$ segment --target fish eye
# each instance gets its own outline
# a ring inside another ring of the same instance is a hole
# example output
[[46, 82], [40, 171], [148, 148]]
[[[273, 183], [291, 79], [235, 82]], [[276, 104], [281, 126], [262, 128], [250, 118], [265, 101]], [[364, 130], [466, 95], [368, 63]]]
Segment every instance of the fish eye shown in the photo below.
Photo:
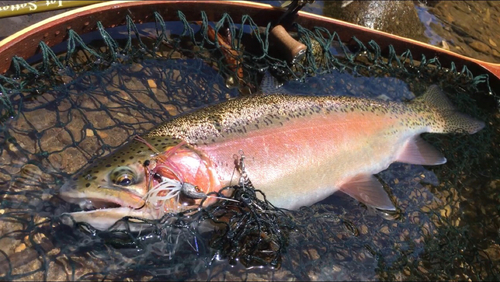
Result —
[[124, 176], [120, 176], [122, 177], [118, 179], [116, 184], [123, 186], [127, 186], [131, 184], [132, 182], [132, 181], [129, 177], [128, 175], [122, 175]]
[[111, 180], [114, 184], [122, 186], [129, 186], [136, 183], [136, 175], [133, 170], [128, 167], [119, 167], [117, 168], [111, 172]]

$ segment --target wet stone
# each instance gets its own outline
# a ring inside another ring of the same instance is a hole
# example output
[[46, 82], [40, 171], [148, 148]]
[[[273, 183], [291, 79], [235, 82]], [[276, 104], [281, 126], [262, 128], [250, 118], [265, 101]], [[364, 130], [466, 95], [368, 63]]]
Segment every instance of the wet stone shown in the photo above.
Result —
[[470, 46], [475, 50], [479, 52], [481, 52], [486, 53], [491, 51], [491, 48], [487, 45], [481, 42], [477, 41], [474, 41], [469, 44], [469, 46]]

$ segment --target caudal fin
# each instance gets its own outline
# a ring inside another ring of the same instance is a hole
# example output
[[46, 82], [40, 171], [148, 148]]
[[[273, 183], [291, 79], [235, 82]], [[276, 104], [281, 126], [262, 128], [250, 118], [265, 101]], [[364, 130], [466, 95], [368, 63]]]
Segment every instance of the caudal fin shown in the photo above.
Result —
[[442, 117], [441, 122], [436, 119], [437, 127], [430, 132], [436, 132], [445, 133], [465, 131], [471, 134], [475, 133], [482, 129], [485, 125], [482, 121], [478, 120], [460, 112], [459, 113], [443, 92], [439, 88], [436, 84], [429, 87], [424, 95], [418, 98], [418, 101], [424, 103]]

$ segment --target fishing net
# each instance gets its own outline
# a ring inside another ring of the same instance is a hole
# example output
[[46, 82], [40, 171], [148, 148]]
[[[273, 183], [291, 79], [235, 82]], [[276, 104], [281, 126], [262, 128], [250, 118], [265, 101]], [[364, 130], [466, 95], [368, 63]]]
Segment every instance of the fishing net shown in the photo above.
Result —
[[[135, 25], [127, 15], [127, 25], [109, 29], [99, 25], [98, 31], [81, 36], [69, 29], [66, 43], [50, 48], [40, 41], [41, 54], [29, 60], [14, 57], [11, 72], [0, 77], [0, 111], [2, 122], [0, 137], [0, 280], [230, 280], [425, 280], [500, 280], [500, 195], [500, 178], [497, 96], [489, 86], [487, 76], [450, 66], [443, 67], [437, 58], [425, 58], [408, 50], [398, 55], [392, 47], [383, 57], [376, 42], [362, 42], [354, 38], [340, 38], [335, 31], [319, 27], [310, 30], [294, 23], [290, 34], [308, 47], [305, 57], [291, 65], [269, 41], [270, 25], [259, 28], [249, 16], [234, 20], [228, 14], [212, 23], [202, 11], [203, 21], [192, 23], [179, 10], [177, 22], [165, 22], [158, 13], [151, 14], [154, 22]], [[86, 224], [66, 225], [64, 213], [78, 209], [57, 197], [58, 189], [67, 177], [153, 127], [180, 114], [234, 97], [255, 93], [266, 71], [284, 83], [284, 91], [314, 95], [343, 95], [405, 101], [423, 93], [430, 84], [439, 84], [460, 110], [486, 122], [486, 128], [476, 134], [425, 135], [448, 159], [448, 164], [431, 168], [397, 163], [377, 175], [398, 207], [397, 212], [389, 214], [366, 207], [340, 192], [317, 204], [294, 211], [281, 210], [267, 202], [260, 192], [244, 181], [234, 188], [233, 201], [221, 201], [206, 208], [167, 215], [156, 222], [133, 217], [121, 219], [128, 224], [141, 222], [151, 227], [146, 231], [99, 231]], [[231, 38], [224, 43], [212, 35], [213, 31]]]

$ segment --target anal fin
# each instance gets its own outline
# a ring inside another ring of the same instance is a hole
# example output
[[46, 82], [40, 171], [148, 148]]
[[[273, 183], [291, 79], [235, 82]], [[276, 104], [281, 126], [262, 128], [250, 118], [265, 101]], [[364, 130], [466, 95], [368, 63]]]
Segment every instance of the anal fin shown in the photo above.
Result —
[[351, 180], [340, 187], [340, 190], [345, 193], [359, 201], [365, 204], [379, 209], [386, 210], [396, 210], [392, 202], [380, 183], [373, 175], [358, 175], [351, 179]]
[[426, 165], [438, 165], [446, 163], [446, 159], [441, 152], [440, 152], [431, 145], [418, 136], [415, 136], [407, 142], [405, 146], [400, 154], [395, 161], [399, 162], [411, 164]]

